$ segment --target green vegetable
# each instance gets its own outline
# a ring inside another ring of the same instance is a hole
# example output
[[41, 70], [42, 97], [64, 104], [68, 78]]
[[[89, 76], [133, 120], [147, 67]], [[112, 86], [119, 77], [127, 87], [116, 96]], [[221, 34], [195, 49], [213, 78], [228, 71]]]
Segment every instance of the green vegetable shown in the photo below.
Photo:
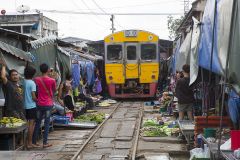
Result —
[[152, 120], [148, 120], [146, 121], [145, 121], [143, 125], [144, 127], [153, 126], [159, 126], [159, 125], [156, 121]]
[[92, 114], [82, 115], [74, 119], [75, 122], [86, 122], [93, 121], [97, 123], [101, 123], [104, 119], [105, 118], [105, 114], [103, 113], [90, 113]]

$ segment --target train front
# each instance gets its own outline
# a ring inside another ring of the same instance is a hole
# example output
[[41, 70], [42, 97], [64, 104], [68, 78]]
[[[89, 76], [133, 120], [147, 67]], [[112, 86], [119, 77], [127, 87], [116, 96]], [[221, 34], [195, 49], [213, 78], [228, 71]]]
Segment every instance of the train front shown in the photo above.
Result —
[[159, 74], [159, 64], [158, 45], [158, 36], [152, 33], [140, 30], [126, 30], [111, 34], [104, 39], [105, 47], [105, 71], [106, 81], [108, 86], [108, 90], [111, 97], [116, 98], [129, 98], [154, 97], [156, 92]]

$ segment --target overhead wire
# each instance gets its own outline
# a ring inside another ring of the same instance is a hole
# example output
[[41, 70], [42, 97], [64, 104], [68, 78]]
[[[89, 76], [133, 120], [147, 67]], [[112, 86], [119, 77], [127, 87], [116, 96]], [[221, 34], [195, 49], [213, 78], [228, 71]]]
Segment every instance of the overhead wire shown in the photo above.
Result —
[[157, 13], [149, 13], [137, 12], [133, 13], [129, 12], [120, 13], [114, 12], [110, 13], [109, 11], [109, 13], [95, 12], [85, 12], [73, 11], [69, 11], [53, 10], [47, 10], [41, 9], [38, 11], [49, 12], [55, 13], [68, 14], [75, 14], [92, 15], [118, 15], [127, 16], [125, 15], [134, 16], [143, 16], [141, 15], [150, 16], [160, 16], [177, 15], [183, 15], [183, 13], [172, 12], [171, 14], [171, 12], [167, 13], [169, 12]]
[[[86, 4], [84, 0], [81, 0], [81, 1], [86, 8], [89, 9], [89, 10], [91, 14], [89, 15], [93, 15], [98, 16], [93, 13], [95, 12], [92, 12], [92, 11], [88, 5]], [[105, 28], [107, 27], [103, 25], [97, 21], [93, 18], [91, 17], [92, 21], [97, 25]], [[74, 4], [75, 7], [76, 5], [77, 9], [81, 11], [82, 10], [77, 3], [73, 0], [70, 1]], [[55, 12], [58, 13], [60, 12]]]
[[[93, 2], [102, 12], [107, 14], [107, 12], [94, 0], [92, 0]], [[116, 20], [115, 23], [121, 28], [125, 28], [123, 27], [122, 27]]]

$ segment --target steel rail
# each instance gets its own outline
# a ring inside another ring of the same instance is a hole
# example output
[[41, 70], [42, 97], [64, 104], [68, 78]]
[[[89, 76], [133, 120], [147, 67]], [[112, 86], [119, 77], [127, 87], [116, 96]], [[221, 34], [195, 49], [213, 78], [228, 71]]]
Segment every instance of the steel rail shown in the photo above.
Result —
[[136, 136], [134, 144], [134, 146], [131, 158], [133, 160], [135, 160], [136, 156], [137, 149], [139, 137], [140, 130], [143, 116], [143, 107], [144, 103], [142, 103], [141, 108], [139, 115], [139, 119], [138, 123]]
[[87, 145], [93, 137], [105, 123], [113, 114], [113, 112], [114, 114], [116, 110], [120, 105], [121, 104], [123, 103], [121, 102], [119, 102], [110, 114], [109, 117], [106, 118], [94, 131], [90, 136], [84, 143], [78, 151], [74, 155], [71, 159], [72, 160], [76, 160], [78, 157], [79, 155], [80, 157], [81, 153], [83, 150]]

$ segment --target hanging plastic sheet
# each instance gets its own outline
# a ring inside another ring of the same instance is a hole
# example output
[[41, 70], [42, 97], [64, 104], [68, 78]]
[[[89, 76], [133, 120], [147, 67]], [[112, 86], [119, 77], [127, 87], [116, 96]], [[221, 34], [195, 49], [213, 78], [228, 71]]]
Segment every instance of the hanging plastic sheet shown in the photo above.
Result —
[[182, 70], [182, 66], [185, 64], [190, 64], [190, 53], [191, 43], [192, 31], [190, 31], [187, 35], [181, 46], [178, 54], [176, 54], [176, 70], [182, 71], [180, 70]]
[[230, 39], [231, 43], [229, 55], [229, 72], [228, 76], [229, 80], [229, 83], [233, 84], [234, 87], [237, 92], [240, 93], [240, 62], [239, 64], [240, 56], [240, 44], [239, 46], [240, 38], [240, 0], [236, 0], [236, 6], [234, 3], [233, 14], [233, 20], [231, 28], [231, 32], [234, 33]]
[[226, 66], [226, 60], [228, 52], [229, 39], [231, 22], [232, 10], [233, 0], [218, 0], [217, 4], [218, 20], [218, 37], [217, 41], [218, 49], [218, 55], [223, 72], [225, 72]]
[[181, 39], [179, 38], [176, 42], [176, 46], [173, 56], [171, 57], [171, 61], [169, 67], [169, 72], [173, 71], [172, 72], [174, 75], [176, 72], [176, 67], [177, 55], [179, 54], [180, 46]]
[[[215, 28], [214, 32], [215, 30], [215, 33], [213, 33], [214, 22], [215, 4], [215, 0], [208, 0], [205, 7], [202, 23], [203, 21], [201, 37], [199, 48], [199, 66], [200, 66], [206, 69], [219, 74], [223, 74], [223, 72], [220, 66], [221, 66], [218, 58], [217, 49], [217, 43], [213, 43], [217, 40], [217, 32]], [[217, 23], [216, 22], [215, 25], [215, 27], [217, 27]], [[215, 41], [213, 42], [213, 35]], [[212, 45], [213, 47], [213, 54], [212, 51]], [[217, 20], [217, 17], [215, 20], [215, 23]], [[211, 60], [211, 56], [212, 58], [212, 63]]]
[[198, 72], [198, 47], [199, 43], [200, 31], [199, 21], [193, 17], [192, 20], [193, 18], [193, 30], [191, 43], [191, 47], [190, 62], [190, 82], [189, 86], [190, 85], [195, 82], [196, 78], [197, 80]]
[[[224, 0], [216, 0], [217, 1], [216, 10], [216, 14], [215, 11], [215, 0], [214, 0], [211, 0], [207, 1], [204, 13], [202, 22], [201, 37], [199, 47], [199, 66], [200, 66], [208, 70], [221, 75], [224, 75], [228, 45], [230, 28], [231, 15], [232, 7], [232, 2], [234, 1]], [[216, 16], [215, 19], [215, 23], [214, 20], [214, 16]], [[212, 50], [212, 46], [213, 48], [213, 53]]]

